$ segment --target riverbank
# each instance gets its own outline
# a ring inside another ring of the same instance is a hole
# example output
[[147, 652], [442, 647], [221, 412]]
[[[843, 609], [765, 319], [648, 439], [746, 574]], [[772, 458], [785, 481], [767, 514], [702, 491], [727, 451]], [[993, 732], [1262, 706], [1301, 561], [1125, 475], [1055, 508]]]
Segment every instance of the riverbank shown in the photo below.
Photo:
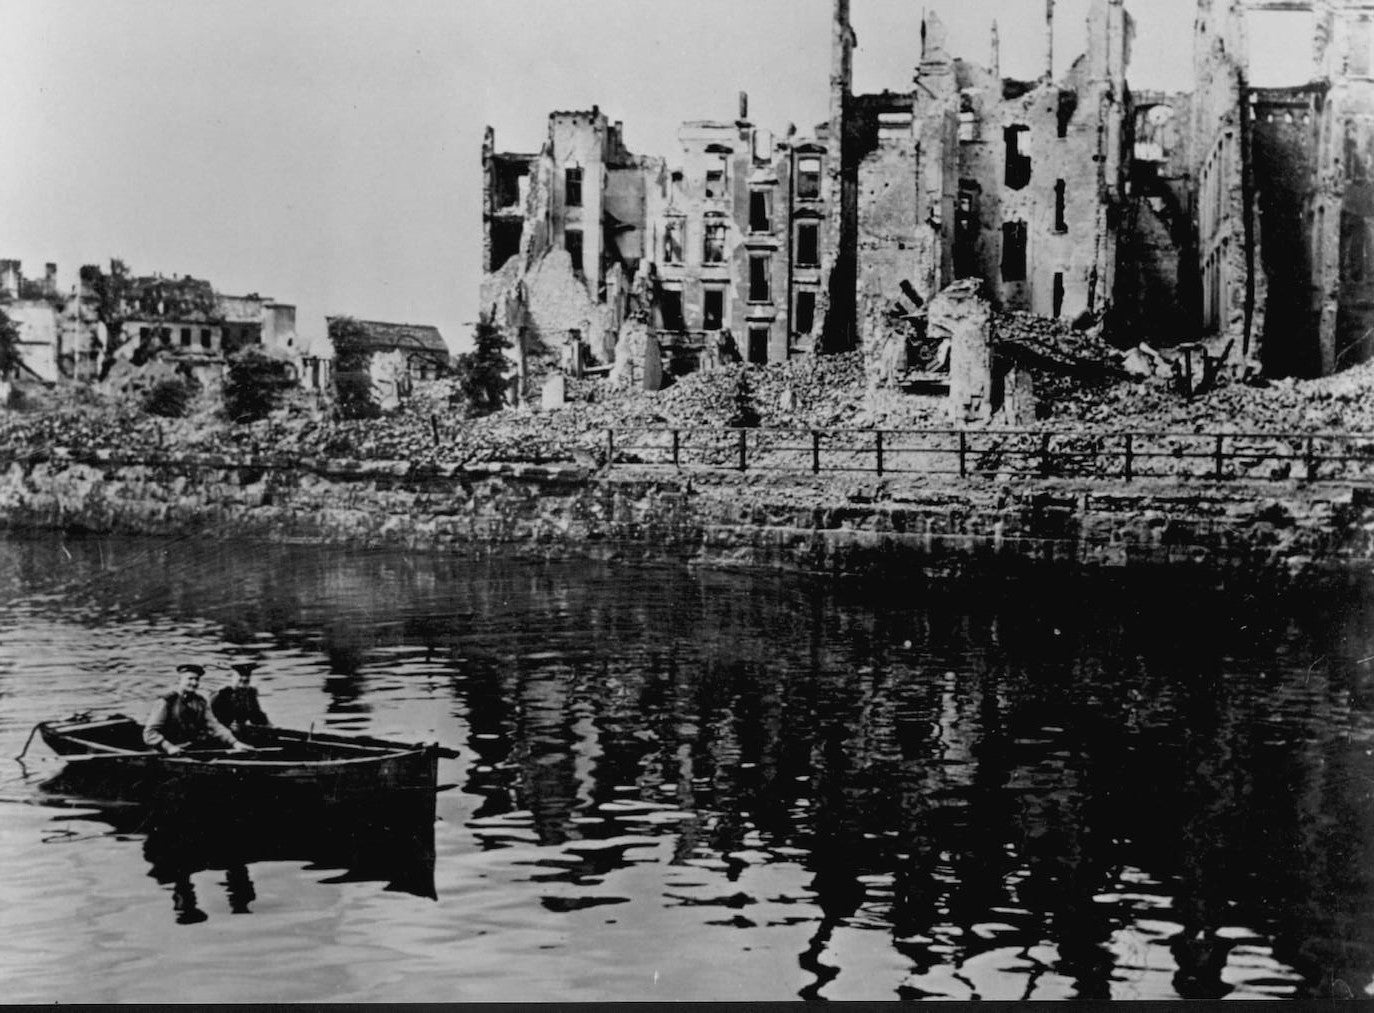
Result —
[[954, 574], [1044, 566], [1125, 570], [1166, 566], [1246, 572], [1288, 582], [1367, 572], [1374, 561], [1374, 498], [1356, 486], [1163, 482], [935, 480], [923, 477], [765, 475], [572, 465], [418, 465], [413, 463], [318, 459], [290, 463], [215, 455], [146, 456], [93, 452], [31, 457], [0, 468], [0, 524], [11, 528], [301, 542], [461, 554], [499, 551], [541, 556], [680, 560], [701, 565], [767, 567], [837, 574]]

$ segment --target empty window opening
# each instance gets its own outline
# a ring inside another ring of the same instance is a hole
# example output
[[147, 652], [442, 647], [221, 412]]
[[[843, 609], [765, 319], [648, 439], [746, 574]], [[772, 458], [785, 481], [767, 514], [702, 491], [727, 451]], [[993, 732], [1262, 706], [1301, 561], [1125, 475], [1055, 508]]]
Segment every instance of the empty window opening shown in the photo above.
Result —
[[583, 169], [579, 167], [566, 167], [565, 172], [565, 206], [570, 207], [581, 207], [583, 202], [582, 188], [583, 176]]
[[796, 265], [800, 267], [814, 267], [819, 266], [819, 224], [814, 222], [803, 222], [798, 225], [797, 240]]
[[816, 303], [816, 292], [811, 290], [799, 290], [796, 294], [796, 301], [794, 317], [794, 332], [800, 335], [810, 334], [814, 326]]
[[724, 157], [719, 157], [709, 164], [706, 171], [705, 186], [705, 196], [710, 199], [717, 199], [725, 196], [725, 183], [726, 177]]
[[573, 270], [579, 274], [583, 272], [583, 234], [581, 230], [567, 229], [564, 236], [564, 247], [571, 258]]
[[880, 139], [899, 139], [910, 136], [913, 120], [913, 114], [908, 111], [891, 111], [878, 114], [878, 135]]
[[180, 330], [180, 342], [183, 347], [190, 348], [192, 341], [192, 337], [191, 328], [187, 327], [182, 327]]
[[1065, 292], [1064, 283], [1064, 276], [1063, 272], [1056, 272], [1053, 279], [1052, 310], [1052, 316], [1056, 318], [1063, 316], [1063, 308]]
[[1068, 90], [1062, 90], [1058, 93], [1057, 114], [1057, 136], [1062, 139], [1067, 137], [1069, 127], [1078, 105], [1078, 95], [1076, 91]]
[[685, 220], [678, 218], [666, 220], [664, 232], [663, 255], [664, 264], [679, 264], [683, 262], [684, 239], [685, 233]]
[[770, 336], [770, 328], [763, 326], [751, 326], [748, 330], [748, 361], [752, 364], [766, 365], [768, 361], [768, 348]]
[[953, 264], [956, 278], [976, 277], [980, 273], [977, 261], [977, 245], [979, 230], [979, 208], [981, 188], [974, 179], [961, 179], [955, 214], [955, 226]]
[[528, 162], [511, 162], [496, 160], [493, 176], [493, 202], [496, 209], [523, 208], [528, 195], [529, 174], [530, 168]]
[[1348, 214], [1341, 214], [1341, 277], [1344, 282], [1359, 283], [1367, 281], [1369, 273], [1368, 226], [1364, 218]]
[[683, 312], [682, 292], [678, 289], [661, 289], [659, 303], [662, 329], [666, 331], [685, 331], [686, 327]]
[[1027, 226], [1025, 222], [1007, 222], [1002, 225], [1003, 241], [1001, 272], [1004, 281], [1024, 281], [1026, 277], [1027, 245]]
[[720, 264], [725, 262], [727, 226], [723, 221], [707, 221], [704, 233], [703, 260], [704, 264]]
[[765, 163], [770, 160], [773, 150], [773, 136], [771, 131], [764, 129], [756, 129], [753, 134], [752, 141], [752, 155], [755, 162]]
[[749, 286], [749, 302], [764, 303], [771, 301], [771, 256], [767, 254], [751, 254], [750, 259]]
[[208, 328], [202, 328], [200, 331], [200, 344], [203, 349], [210, 349], [212, 346], [212, 331]]
[[704, 292], [703, 311], [703, 329], [713, 331], [722, 329], [724, 318], [724, 290], [719, 288], [706, 288]]
[[523, 236], [523, 222], [519, 220], [492, 221], [490, 233], [491, 245], [491, 270], [498, 270], [513, 256], [519, 253]]
[[749, 217], [750, 232], [763, 233], [771, 232], [771, 193], [765, 190], [752, 190], [750, 194]]
[[161, 342], [164, 346], [169, 346], [171, 343], [171, 330], [167, 327], [159, 328], [159, 335]]
[[1366, 163], [1360, 145], [1360, 132], [1355, 121], [1347, 120], [1345, 125], [1344, 142], [1344, 154], [1346, 177], [1349, 182], [1365, 182], [1367, 177]]
[[977, 142], [980, 138], [980, 124], [973, 98], [966, 90], [960, 94], [960, 110], [958, 120], [958, 141], [963, 142]]
[[1031, 158], [1021, 151], [1022, 135], [1028, 132], [1029, 128], [1023, 125], [1013, 125], [1004, 129], [1005, 153], [1005, 185], [1012, 189], [1022, 189], [1029, 183], [1031, 176]]
[[1067, 226], [1065, 217], [1066, 207], [1066, 182], [1063, 178], [1055, 182], [1055, 231], [1061, 233], [1067, 232]]
[[1270, 88], [1289, 87], [1307, 84], [1315, 79], [1319, 72], [1315, 64], [1315, 41], [1316, 16], [1312, 10], [1252, 9], [1245, 10], [1245, 31], [1248, 54], [1248, 82], [1252, 87]]
[[798, 159], [797, 184], [797, 198], [804, 200], [820, 199], [821, 194], [821, 158], [812, 156]]

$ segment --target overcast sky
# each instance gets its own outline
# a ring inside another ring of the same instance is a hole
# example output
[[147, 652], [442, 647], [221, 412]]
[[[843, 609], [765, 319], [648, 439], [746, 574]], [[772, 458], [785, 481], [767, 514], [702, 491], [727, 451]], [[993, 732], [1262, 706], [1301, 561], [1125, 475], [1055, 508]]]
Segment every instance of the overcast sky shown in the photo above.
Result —
[[[740, 90], [749, 92], [751, 119], [772, 129], [810, 128], [826, 116], [831, 0], [243, 0], [0, 0], [0, 257], [22, 257], [27, 276], [41, 276], [43, 261], [56, 261], [63, 286], [75, 284], [78, 265], [121, 257], [138, 273], [193, 274], [234, 295], [253, 291], [297, 304], [302, 338], [322, 333], [325, 313], [438, 325], [453, 347], [465, 344], [475, 312], [480, 263], [480, 149], [483, 124], [494, 125], [499, 150], [537, 150], [551, 109], [600, 108], [625, 124], [627, 142], [637, 153], [673, 155], [678, 121], [734, 117]], [[999, 21], [1004, 75], [1032, 77], [1043, 63], [1042, 0], [927, 0], [949, 25], [953, 53], [987, 62], [990, 22]], [[919, 51], [920, 0], [851, 0], [856, 34], [856, 91], [907, 90]], [[1127, 0], [1138, 26], [1131, 80], [1135, 88], [1185, 89], [1190, 86], [1192, 0]], [[1086, 0], [1058, 0], [1057, 70], [1084, 49]]]

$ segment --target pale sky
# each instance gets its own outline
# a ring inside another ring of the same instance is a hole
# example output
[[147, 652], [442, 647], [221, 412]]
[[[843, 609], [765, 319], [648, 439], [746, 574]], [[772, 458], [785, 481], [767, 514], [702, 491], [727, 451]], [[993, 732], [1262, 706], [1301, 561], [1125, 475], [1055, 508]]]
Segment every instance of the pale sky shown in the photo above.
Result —
[[[323, 333], [325, 314], [437, 325], [453, 348], [465, 347], [475, 315], [480, 268], [480, 149], [483, 124], [495, 126], [498, 150], [538, 150], [550, 110], [601, 107], [611, 120], [623, 120], [632, 151], [673, 156], [677, 123], [689, 119], [733, 119], [740, 90], [749, 92], [751, 120], [781, 132], [791, 122], [807, 130], [826, 117], [831, 0], [230, 0], [0, 0], [0, 257], [21, 257], [28, 277], [41, 277], [45, 260], [57, 262], [62, 286], [75, 285], [79, 265], [122, 257], [137, 273], [192, 274], [233, 295], [254, 291], [296, 304], [301, 337]], [[1043, 0], [926, 0], [947, 22], [952, 53], [986, 63], [991, 20], [999, 20], [1004, 75], [1033, 77], [1043, 61]], [[851, 0], [857, 37], [855, 91], [908, 90], [919, 49], [920, 0]], [[1138, 26], [1131, 77], [1134, 88], [1190, 88], [1192, 0], [1127, 0]], [[1084, 49], [1086, 0], [1057, 0], [1057, 70]]]

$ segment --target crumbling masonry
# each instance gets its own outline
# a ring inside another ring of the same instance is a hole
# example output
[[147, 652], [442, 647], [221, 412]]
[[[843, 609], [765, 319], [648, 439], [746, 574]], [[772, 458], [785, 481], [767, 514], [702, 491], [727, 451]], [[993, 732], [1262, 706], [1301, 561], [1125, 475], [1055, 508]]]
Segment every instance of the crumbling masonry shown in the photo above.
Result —
[[[544, 149], [533, 154], [497, 153], [490, 127], [484, 140], [484, 312], [515, 338], [524, 389], [557, 366], [641, 376], [644, 355], [679, 373], [735, 357], [762, 364], [807, 351], [864, 350], [870, 376], [881, 382], [931, 366], [930, 302], [957, 281], [960, 305], [980, 296], [995, 310], [1028, 312], [1105, 330], [1116, 343], [1167, 346], [1205, 340], [1230, 363], [1279, 375], [1328, 373], [1374, 354], [1374, 277], [1371, 121], [1374, 117], [1373, 0], [1199, 0], [1195, 28], [1196, 91], [1132, 94], [1126, 83], [1133, 26], [1121, 0], [1091, 0], [1086, 50], [1058, 80], [1053, 77], [1054, 1], [1045, 0], [1044, 72], [1033, 81], [1003, 78], [995, 23], [986, 66], [950, 55], [939, 18], [924, 18], [911, 90], [855, 96], [850, 0], [833, 0], [829, 116], [810, 133], [774, 134], [751, 123], [744, 94], [736, 120], [684, 123], [676, 160], [633, 155], [601, 111], [552, 113]], [[1246, 44], [1249, 24], [1276, 11], [1311, 20], [1311, 78], [1283, 87], [1251, 87]]]

